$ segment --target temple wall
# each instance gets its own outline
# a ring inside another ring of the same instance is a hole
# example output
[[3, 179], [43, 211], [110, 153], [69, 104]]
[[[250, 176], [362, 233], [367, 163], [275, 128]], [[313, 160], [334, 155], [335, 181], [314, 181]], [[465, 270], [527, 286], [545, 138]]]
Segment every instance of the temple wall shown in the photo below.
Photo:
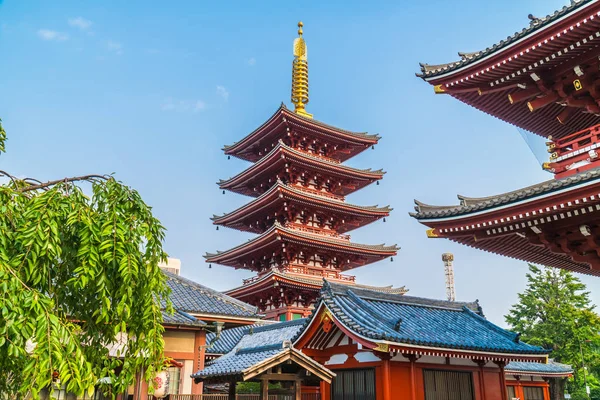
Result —
[[193, 331], [172, 331], [166, 330], [163, 336], [165, 343], [164, 351], [179, 352], [189, 352], [193, 353], [194, 349], [194, 339], [195, 335]]
[[485, 400], [503, 400], [505, 388], [502, 387], [502, 374], [499, 368], [497, 371], [488, 371], [484, 372], [485, 396]]
[[180, 371], [180, 383], [179, 394], [189, 394], [202, 393], [202, 384], [194, 384], [190, 375], [202, 368], [204, 364], [204, 351], [199, 348], [205, 344], [205, 332], [198, 331], [176, 330], [172, 330], [166, 329], [163, 336], [165, 342], [164, 351], [164, 355], [184, 364]]
[[[390, 362], [390, 382], [385, 381], [383, 370], [383, 362], [372, 352], [359, 352], [352, 357], [346, 354], [335, 354], [324, 364], [333, 371], [345, 369], [375, 368], [375, 374], [377, 399], [384, 399], [385, 386], [389, 385], [390, 399], [425, 400], [425, 393], [424, 370], [457, 371], [470, 372], [473, 384], [475, 400], [482, 400], [482, 384], [485, 395], [485, 400], [504, 400], [504, 389], [502, 385], [502, 374], [500, 368], [490, 362], [484, 366], [483, 383], [480, 378], [480, 372], [478, 367], [471, 359], [452, 358], [448, 360], [444, 357], [424, 356], [414, 364], [414, 372], [415, 388], [413, 397], [411, 377], [411, 364], [408, 359], [401, 355], [395, 355]], [[327, 400], [328, 396], [322, 399]]]
[[395, 362], [391, 362], [391, 380], [394, 384], [391, 384], [391, 395], [393, 399], [411, 399], [411, 388], [410, 365], [407, 363]]

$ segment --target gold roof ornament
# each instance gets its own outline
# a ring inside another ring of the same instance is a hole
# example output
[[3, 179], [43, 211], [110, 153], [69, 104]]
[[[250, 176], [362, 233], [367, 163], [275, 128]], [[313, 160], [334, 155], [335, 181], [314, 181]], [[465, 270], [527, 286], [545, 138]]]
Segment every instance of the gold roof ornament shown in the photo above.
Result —
[[312, 118], [313, 116], [305, 110], [305, 106], [309, 101], [308, 72], [307, 49], [306, 43], [303, 37], [303, 23], [298, 21], [298, 33], [299, 37], [294, 40], [293, 47], [293, 53], [294, 57], [292, 69], [292, 82], [291, 101], [295, 107], [295, 112], [305, 117]]

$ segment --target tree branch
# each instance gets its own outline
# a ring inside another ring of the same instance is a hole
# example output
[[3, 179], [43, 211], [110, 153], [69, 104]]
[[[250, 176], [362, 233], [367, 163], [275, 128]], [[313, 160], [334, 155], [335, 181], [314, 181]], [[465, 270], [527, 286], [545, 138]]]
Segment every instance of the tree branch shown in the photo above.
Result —
[[[18, 191], [23, 192], [27, 192], [41, 189], [45, 189], [61, 183], [69, 183], [83, 181], [93, 182], [97, 180], [108, 180], [113, 178], [109, 175], [101, 175], [93, 174], [74, 177], [69, 177], [62, 179], [44, 182], [31, 178], [20, 179], [4, 171], [0, 170], [0, 176], [8, 177], [17, 188]], [[19, 188], [18, 182], [24, 182], [29, 185]], [[35, 182], [37, 184], [32, 184], [31, 182]]]

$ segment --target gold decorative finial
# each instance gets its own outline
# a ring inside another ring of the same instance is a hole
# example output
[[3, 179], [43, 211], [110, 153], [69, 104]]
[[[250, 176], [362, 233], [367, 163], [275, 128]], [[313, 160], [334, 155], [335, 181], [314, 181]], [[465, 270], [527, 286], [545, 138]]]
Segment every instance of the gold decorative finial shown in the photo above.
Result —
[[295, 107], [295, 112], [305, 117], [312, 118], [312, 115], [305, 111], [305, 105], [309, 102], [308, 81], [307, 47], [305, 41], [302, 36], [303, 34], [303, 23], [298, 21], [298, 33], [299, 37], [294, 40], [293, 47], [293, 54], [294, 56], [292, 72], [292, 83], [291, 100]]

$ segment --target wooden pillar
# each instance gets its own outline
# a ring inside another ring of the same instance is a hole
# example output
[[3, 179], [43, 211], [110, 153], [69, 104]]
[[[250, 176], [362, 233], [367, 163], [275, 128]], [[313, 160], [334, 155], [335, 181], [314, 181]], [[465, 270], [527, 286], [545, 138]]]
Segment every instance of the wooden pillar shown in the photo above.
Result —
[[391, 387], [392, 383], [391, 383], [390, 360], [391, 356], [388, 354], [386, 354], [387, 357], [382, 357], [382, 367], [383, 395], [383, 400], [392, 400], [391, 393]]
[[[480, 384], [480, 395], [481, 399], [479, 400], [485, 400], [486, 398], [485, 382], [484, 369], [486, 362], [485, 360], [474, 360], [475, 362], [478, 366], [478, 372]], [[504, 384], [503, 388], [506, 393], [506, 386]]]
[[228, 400], [235, 400], [236, 398], [236, 383], [238, 383], [234, 381], [229, 383]]
[[[547, 380], [546, 383], [543, 388], [544, 394], [544, 399], [546, 400], [550, 400], [549, 384]], [[522, 397], [521, 399], [523, 399]]]
[[261, 379], [260, 398], [262, 400], [268, 400], [268, 387], [269, 383], [268, 379], [263, 379], [262, 381]]
[[[524, 398], [524, 393], [523, 386], [521, 382], [520, 376], [516, 376], [517, 384], [515, 387], [515, 396], [520, 399], [523, 400]], [[512, 399], [507, 399], [510, 400]]]
[[501, 399], [504, 400], [508, 400], [508, 394], [506, 388], [506, 384], [505, 373], [504, 368], [506, 364], [504, 361], [495, 361], [494, 363], [500, 367], [500, 380], [501, 386], [504, 390], [501, 391]]
[[411, 391], [411, 400], [416, 400], [416, 365], [415, 365], [417, 358], [417, 356], [413, 354], [407, 354], [409, 355], [404, 355], [404, 357], [408, 358], [410, 362], [410, 379], [411, 385], [410, 383]]
[[325, 381], [321, 381], [320, 384], [320, 399], [323, 400], [330, 400], [331, 394], [331, 385]]
[[[136, 374], [133, 396], [133, 400], [148, 400], [148, 384], [145, 380], [143, 376], [145, 375], [143, 370]], [[127, 399], [128, 396], [124, 394], [124, 399]]]
[[295, 400], [301, 400], [302, 396], [301, 395], [301, 382], [300, 380], [296, 380], [294, 383], [295, 395]]
[[[196, 331], [195, 333], [194, 352], [193, 369], [192, 373], [195, 373], [204, 369], [205, 359], [206, 331], [202, 330], [203, 331]], [[203, 394], [203, 382], [197, 383], [192, 382], [191, 394]]]

